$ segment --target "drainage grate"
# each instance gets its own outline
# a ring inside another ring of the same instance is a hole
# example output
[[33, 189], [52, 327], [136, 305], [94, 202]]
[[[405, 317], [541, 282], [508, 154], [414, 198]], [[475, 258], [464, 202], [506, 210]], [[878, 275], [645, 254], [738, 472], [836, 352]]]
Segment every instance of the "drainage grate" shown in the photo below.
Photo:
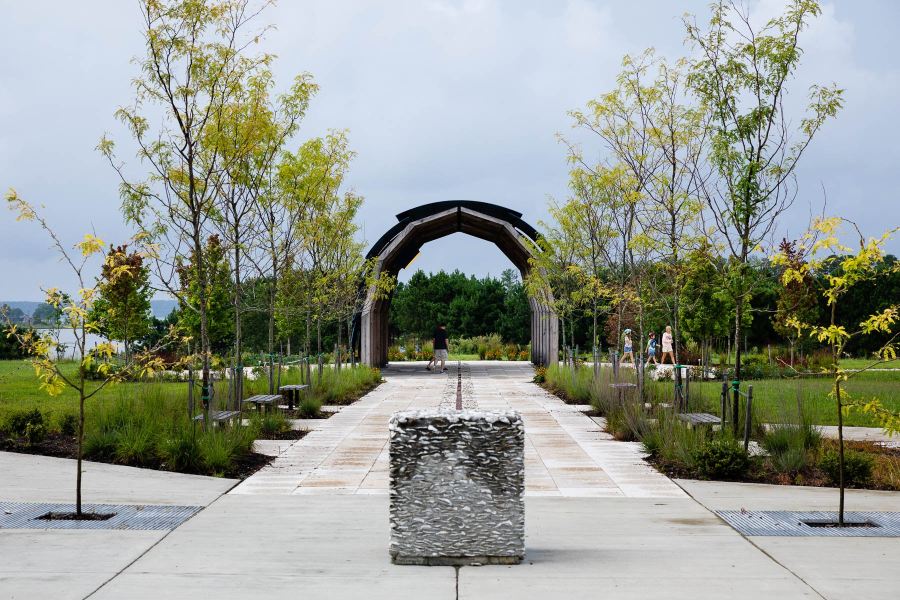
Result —
[[74, 512], [75, 504], [23, 503], [0, 502], [0, 529], [54, 529], [117, 530], [171, 530], [190, 518], [204, 507], [198, 506], [121, 505], [91, 504], [82, 504], [82, 511], [90, 513], [115, 513], [115, 516], [105, 520], [37, 520], [48, 512]]
[[715, 512], [730, 525], [742, 534], [748, 536], [841, 537], [900, 537], [900, 512], [844, 512], [845, 522], [862, 523], [871, 523], [872, 526], [854, 526], [841, 528], [821, 526], [827, 522], [837, 522], [837, 511], [744, 511], [723, 510]]

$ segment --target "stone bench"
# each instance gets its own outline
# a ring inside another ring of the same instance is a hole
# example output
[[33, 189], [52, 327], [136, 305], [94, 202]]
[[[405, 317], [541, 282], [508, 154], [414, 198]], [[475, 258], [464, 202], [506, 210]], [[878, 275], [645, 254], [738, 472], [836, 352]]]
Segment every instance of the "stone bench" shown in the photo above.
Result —
[[524, 558], [524, 424], [520, 413], [508, 410], [496, 411], [412, 410], [395, 413], [390, 420], [390, 514], [391, 536], [390, 553], [395, 564], [435, 565], [516, 564]]

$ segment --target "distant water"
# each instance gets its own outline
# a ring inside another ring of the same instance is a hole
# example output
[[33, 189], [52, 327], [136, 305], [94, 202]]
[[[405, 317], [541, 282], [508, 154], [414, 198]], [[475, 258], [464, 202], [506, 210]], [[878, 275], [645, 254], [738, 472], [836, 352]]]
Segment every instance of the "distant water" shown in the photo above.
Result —
[[[63, 329], [58, 332], [58, 340], [66, 346], [65, 358], [71, 358], [76, 348], [76, 333], [70, 329]], [[88, 350], [92, 349], [97, 345], [106, 342], [105, 338], [95, 334], [88, 333], [86, 336]], [[120, 351], [125, 349], [119, 343]]]
[[[165, 319], [176, 307], [178, 303], [174, 300], [167, 300], [151, 300], [151, 312], [153, 316], [159, 319]], [[43, 302], [31, 301], [6, 301], [0, 300], [0, 306], [8, 305], [12, 308], [20, 308], [26, 314], [30, 316], [34, 311]]]

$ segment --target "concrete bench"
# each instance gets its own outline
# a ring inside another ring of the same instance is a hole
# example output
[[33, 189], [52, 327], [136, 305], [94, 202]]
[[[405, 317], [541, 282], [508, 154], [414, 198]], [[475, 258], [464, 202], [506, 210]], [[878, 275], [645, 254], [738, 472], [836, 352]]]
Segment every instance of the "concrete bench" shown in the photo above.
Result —
[[299, 406], [300, 400], [300, 391], [309, 389], [309, 386], [304, 384], [293, 384], [279, 387], [279, 391], [285, 399], [289, 409], [293, 411], [295, 400]]
[[254, 404], [257, 410], [261, 410], [264, 405], [267, 409], [272, 406], [277, 406], [277, 402], [282, 399], [282, 395], [256, 395], [244, 400], [242, 404]]
[[[240, 411], [210, 411], [209, 415], [209, 419], [211, 422], [220, 423], [230, 421], [241, 414]], [[202, 422], [206, 421], [206, 413], [202, 413], [193, 417], [193, 421]]]
[[676, 415], [680, 419], [690, 422], [694, 426], [710, 426], [721, 423], [721, 419], [712, 414], [704, 413], [680, 413]]

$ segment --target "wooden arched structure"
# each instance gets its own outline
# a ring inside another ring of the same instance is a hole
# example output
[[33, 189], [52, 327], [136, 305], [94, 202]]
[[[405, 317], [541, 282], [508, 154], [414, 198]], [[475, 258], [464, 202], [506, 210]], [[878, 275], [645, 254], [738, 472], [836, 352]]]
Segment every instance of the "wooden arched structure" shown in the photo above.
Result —
[[[521, 213], [493, 204], [470, 201], [444, 201], [421, 206], [397, 215], [398, 223], [381, 237], [369, 252], [368, 258], [376, 258], [376, 270], [395, 276], [415, 258], [424, 244], [454, 233], [460, 232], [492, 242], [504, 253], [521, 273], [523, 280], [531, 270], [528, 260], [531, 254], [523, 241], [524, 234], [536, 241], [539, 233], [521, 219]], [[358, 317], [354, 343], [358, 338], [361, 362], [375, 366], [382, 366], [388, 363], [388, 320], [391, 298], [377, 299], [368, 294]], [[529, 297], [532, 314], [531, 329], [532, 363], [548, 365], [558, 358], [558, 319], [548, 303]]]

